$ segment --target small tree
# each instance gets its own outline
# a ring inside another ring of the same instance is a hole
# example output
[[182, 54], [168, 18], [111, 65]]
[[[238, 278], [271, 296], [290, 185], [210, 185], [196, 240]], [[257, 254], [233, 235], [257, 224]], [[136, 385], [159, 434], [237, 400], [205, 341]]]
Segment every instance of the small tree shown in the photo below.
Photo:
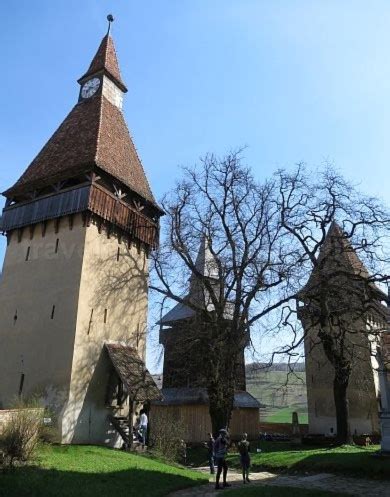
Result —
[[179, 462], [183, 462], [183, 453], [185, 449], [183, 442], [185, 436], [185, 432], [183, 424], [177, 416], [173, 417], [166, 416], [163, 412], [155, 413], [153, 418], [152, 429], [150, 436], [150, 447], [155, 454], [169, 460]]
[[40, 435], [43, 424], [43, 420], [44, 410], [35, 404], [19, 402], [10, 412], [0, 437], [0, 449], [2, 450], [6, 464], [12, 467], [16, 461], [21, 462], [27, 462], [33, 457], [39, 442]]

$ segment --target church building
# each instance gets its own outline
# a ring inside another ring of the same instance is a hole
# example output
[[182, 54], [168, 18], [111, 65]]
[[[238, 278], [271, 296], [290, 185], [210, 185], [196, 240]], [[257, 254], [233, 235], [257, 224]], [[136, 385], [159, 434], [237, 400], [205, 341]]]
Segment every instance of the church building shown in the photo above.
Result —
[[120, 72], [113, 40], [108, 31], [86, 71], [78, 80], [80, 87], [76, 104], [14, 185], [5, 191], [6, 203], [2, 216], [2, 230], [8, 240], [0, 286], [0, 409], [11, 408], [15, 399], [35, 397], [48, 407], [58, 423], [62, 443], [97, 443], [117, 446], [121, 443], [116, 420], [131, 416], [135, 405], [160, 398], [160, 393], [144, 365], [148, 302], [148, 253], [158, 244], [160, 208], [156, 203], [141, 162], [126, 125], [122, 110], [123, 100], [127, 89]]

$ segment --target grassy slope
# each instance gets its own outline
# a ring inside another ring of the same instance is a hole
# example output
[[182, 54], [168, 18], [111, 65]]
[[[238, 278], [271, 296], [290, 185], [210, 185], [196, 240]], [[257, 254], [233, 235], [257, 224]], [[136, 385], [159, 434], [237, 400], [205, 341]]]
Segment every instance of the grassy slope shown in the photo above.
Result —
[[286, 487], [268, 486], [263, 487], [249, 487], [236, 489], [225, 491], [223, 495], [227, 497], [347, 497], [347, 494], [328, 492], [316, 490], [310, 490], [299, 488]]
[[[295, 448], [288, 444], [264, 442], [260, 444], [262, 452], [252, 454], [252, 471], [262, 468], [270, 470], [290, 470], [316, 472], [329, 472], [358, 475], [362, 477], [383, 478], [390, 479], [390, 459], [382, 459], [374, 457], [374, 453], [380, 448], [376, 446], [369, 447], [345, 446], [330, 449], [322, 448]], [[232, 465], [238, 466], [238, 456], [233, 454], [229, 457]]]
[[307, 422], [306, 376], [304, 372], [298, 372], [295, 374], [289, 374], [284, 371], [271, 371], [260, 370], [247, 373], [247, 390], [263, 404], [268, 406], [263, 412], [262, 421], [274, 423], [285, 422], [291, 423], [292, 413], [295, 411], [299, 413], [299, 420], [302, 424]]
[[116, 451], [101, 447], [85, 446], [51, 447], [47, 445], [41, 449], [39, 455], [38, 466], [21, 468], [11, 471], [0, 473], [0, 497], [85, 497], [114, 496], [139, 497], [143, 496], [154, 497], [161, 497], [174, 490], [188, 487], [206, 482], [205, 477], [198, 473], [165, 464], [142, 456]]

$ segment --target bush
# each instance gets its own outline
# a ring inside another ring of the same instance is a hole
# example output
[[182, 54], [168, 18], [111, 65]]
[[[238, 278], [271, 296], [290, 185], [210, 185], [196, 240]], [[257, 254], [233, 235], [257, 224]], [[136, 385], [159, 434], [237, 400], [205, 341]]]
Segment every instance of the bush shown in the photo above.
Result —
[[0, 449], [3, 454], [3, 460], [6, 465], [12, 466], [17, 462], [27, 462], [33, 457], [39, 441], [40, 434], [43, 424], [43, 409], [35, 405], [27, 405], [23, 403], [19, 403], [14, 409], [9, 412], [9, 417], [5, 423], [3, 430], [0, 436]]
[[153, 424], [150, 437], [150, 446], [156, 455], [161, 456], [165, 459], [182, 463], [186, 463], [186, 447], [183, 441], [184, 435], [184, 427], [179, 419], [175, 420], [171, 417], [160, 415], [153, 417]]

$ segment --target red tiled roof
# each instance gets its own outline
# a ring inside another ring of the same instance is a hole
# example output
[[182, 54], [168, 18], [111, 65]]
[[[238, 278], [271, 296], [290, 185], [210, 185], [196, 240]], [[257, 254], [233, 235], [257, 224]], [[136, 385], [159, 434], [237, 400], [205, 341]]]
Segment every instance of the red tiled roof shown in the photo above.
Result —
[[87, 71], [79, 80], [79, 82], [90, 76], [99, 72], [104, 71], [115, 79], [120, 85], [124, 91], [127, 91], [126, 87], [121, 77], [113, 39], [107, 34], [102, 40], [100, 45]]
[[77, 103], [43, 148], [14, 185], [3, 194], [8, 197], [27, 192], [90, 170], [95, 166], [100, 168], [119, 180], [147, 200], [156, 204], [140, 160], [127, 128], [122, 112], [102, 95], [97, 95], [90, 99]]

